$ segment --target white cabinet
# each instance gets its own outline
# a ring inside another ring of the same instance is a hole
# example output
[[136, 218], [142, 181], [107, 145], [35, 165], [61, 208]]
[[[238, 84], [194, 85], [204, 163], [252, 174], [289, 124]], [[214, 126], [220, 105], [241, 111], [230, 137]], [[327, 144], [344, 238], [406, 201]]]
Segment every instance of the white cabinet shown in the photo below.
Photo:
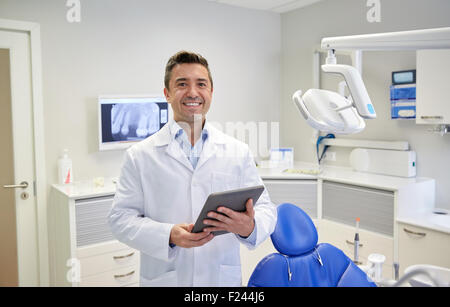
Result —
[[[431, 209], [434, 202], [435, 180], [424, 178], [400, 178], [339, 170], [335, 172], [331, 169], [314, 178], [289, 177], [284, 175], [261, 175], [272, 201], [277, 205], [286, 202], [294, 203], [307, 212], [312, 218], [317, 228], [320, 242], [329, 243], [341, 249], [349, 258], [353, 259], [353, 243], [355, 231], [355, 218], [360, 216], [360, 261], [366, 264], [368, 255], [375, 253], [385, 254], [386, 260], [383, 270], [383, 278], [393, 278], [393, 262], [400, 262], [401, 272], [410, 264], [425, 263], [450, 267], [450, 234], [416, 227], [395, 221], [406, 217], [411, 213]], [[115, 189], [115, 185], [95, 191], [78, 190], [65, 186], [52, 186], [49, 208], [49, 240], [51, 267], [51, 285], [66, 286], [129, 286], [138, 285], [139, 273], [139, 252], [115, 240], [112, 236], [106, 223], [106, 216], [111, 206]], [[276, 251], [270, 237], [254, 250], [248, 250], [245, 246], [241, 245], [242, 283], [246, 285], [254, 269], [261, 259]], [[416, 233], [426, 233], [425, 237]]]
[[[312, 217], [317, 229], [319, 237], [319, 243], [329, 243], [341, 249], [350, 259], [354, 259], [354, 247], [355, 223], [356, 217], [360, 217], [360, 238], [359, 261], [366, 265], [369, 254], [376, 253], [382, 254], [387, 257], [383, 267], [383, 278], [395, 278], [393, 264], [399, 262], [399, 232], [403, 230], [398, 226], [397, 219], [419, 211], [430, 210], [434, 204], [434, 198], [435, 184], [434, 180], [426, 178], [402, 178], [355, 172], [350, 170], [327, 168], [315, 179], [294, 179], [282, 174], [261, 174], [273, 202], [277, 204], [289, 202], [299, 205]], [[259, 260], [268, 254], [276, 251], [269, 238], [265, 243], [252, 252], [241, 249], [241, 261], [243, 265], [243, 279], [244, 285]], [[425, 257], [424, 263], [430, 263]]]
[[443, 267], [450, 268], [450, 234], [420, 227], [404, 223], [398, 223], [399, 231], [399, 259], [400, 271], [403, 272], [408, 266], [416, 264], [429, 264]]
[[329, 243], [341, 249], [350, 259], [354, 259], [354, 242], [356, 218], [360, 218], [360, 223], [359, 238], [360, 236], [359, 262], [366, 264], [368, 256], [373, 253], [378, 253], [386, 256], [386, 260], [383, 267], [383, 276], [386, 278], [393, 278], [394, 248], [394, 240], [393, 236], [394, 228], [394, 192], [390, 191], [328, 181], [322, 181], [322, 219], [317, 222], [319, 237], [319, 242]]
[[97, 244], [77, 249], [77, 258], [79, 259], [81, 272], [79, 286], [121, 286], [138, 285], [139, 279], [139, 252], [117, 241], [110, 241], [103, 244]]
[[450, 50], [421, 50], [417, 51], [417, 76], [416, 117], [416, 123], [421, 124], [450, 124], [450, 99], [448, 93], [448, 88], [450, 80]]
[[[367, 264], [367, 259], [370, 254], [375, 253], [386, 255], [386, 260], [383, 266], [383, 278], [393, 278], [394, 248], [394, 241], [393, 237], [370, 231], [368, 231], [360, 228], [359, 233], [360, 244], [358, 261], [363, 264]], [[354, 260], [354, 245], [355, 227], [324, 219], [322, 219], [315, 222], [319, 237], [319, 243], [329, 243], [342, 250], [350, 259]]]
[[58, 186], [54, 185], [51, 190], [49, 212], [49, 238], [50, 264], [50, 281], [52, 286], [122, 286], [139, 285], [139, 252], [115, 240], [107, 224], [107, 215], [111, 207], [114, 195], [115, 187], [101, 191], [92, 192], [77, 190], [75, 186]]

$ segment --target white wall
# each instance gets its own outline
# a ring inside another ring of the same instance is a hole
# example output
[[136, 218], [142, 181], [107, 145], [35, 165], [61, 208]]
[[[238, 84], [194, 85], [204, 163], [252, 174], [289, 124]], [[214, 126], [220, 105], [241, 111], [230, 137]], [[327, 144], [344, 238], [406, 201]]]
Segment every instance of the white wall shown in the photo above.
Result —
[[[282, 95], [281, 118], [282, 144], [287, 145], [294, 145], [297, 160], [316, 162], [315, 146], [310, 143], [312, 131], [292, 105], [291, 96], [298, 89], [306, 90], [312, 87], [312, 50], [319, 45], [322, 37], [408, 30], [450, 26], [450, 0], [397, 0], [381, 1], [381, 23], [369, 23], [365, 17], [369, 8], [365, 6], [367, 1], [357, 0], [327, 0], [308, 7], [287, 13], [282, 15]], [[450, 208], [450, 164], [448, 160], [450, 153], [450, 135], [440, 136], [427, 131], [431, 126], [416, 125], [414, 121], [398, 121], [390, 119], [389, 89], [392, 71], [415, 68], [415, 52], [363, 52], [363, 77], [377, 113], [377, 120], [366, 121], [367, 127], [363, 132], [349, 137], [356, 139], [391, 140], [404, 140], [409, 142], [412, 149], [417, 152], [417, 176], [436, 178], [437, 207]], [[350, 149], [331, 147], [337, 154], [337, 165], [349, 166], [348, 160]], [[336, 82], [327, 77], [323, 87], [334, 91]]]
[[[68, 147], [74, 163], [75, 179], [84, 179], [100, 176], [118, 176], [123, 152], [98, 152], [96, 96], [100, 94], [162, 93], [164, 67], [169, 56], [182, 48], [202, 53], [210, 62], [215, 84], [214, 100], [208, 119], [224, 123], [228, 121], [281, 121], [282, 146], [295, 146], [296, 160], [315, 161], [314, 147], [309, 142], [312, 131], [300, 117], [291, 102], [291, 94], [298, 89], [309, 89], [312, 85], [312, 50], [319, 44], [322, 37], [449, 26], [450, 1], [446, 0], [396, 0], [382, 1], [381, 23], [369, 23], [366, 19], [367, 8], [365, 0], [327, 0], [302, 9], [279, 15], [261, 11], [243, 9], [200, 0], [82, 0], [81, 23], [68, 23], [66, 19], [66, 0], [0, 0], [0, 18], [40, 22], [42, 35], [46, 160], [49, 183], [56, 182], [56, 161], [61, 150]], [[450, 135], [443, 137], [427, 132], [428, 126], [419, 126], [410, 121], [394, 121], [389, 119], [389, 99], [390, 71], [415, 68], [415, 55], [411, 52], [365, 52], [364, 57], [364, 78], [378, 114], [377, 120], [369, 122], [364, 132], [350, 137], [364, 139], [407, 140], [418, 155], [418, 175], [437, 179], [437, 206], [450, 208], [450, 176], [446, 159], [450, 153]], [[349, 150], [337, 148], [337, 165], [348, 165]]]
[[86, 179], [101, 176], [119, 176], [123, 151], [98, 152], [97, 111], [97, 96], [101, 94], [127, 94], [162, 93], [165, 64], [170, 56], [183, 49], [201, 53], [210, 63], [215, 87], [213, 103], [208, 118], [221, 123], [243, 121], [279, 121], [280, 81], [280, 53], [281, 41], [280, 18], [278, 14], [232, 7], [201, 0], [81, 0], [81, 23], [69, 23], [66, 19], [68, 8], [65, 0], [0, 0], [0, 18], [39, 22], [41, 26], [43, 68], [46, 162], [49, 185], [57, 181], [56, 161], [63, 148], [68, 148], [73, 159], [75, 180]]

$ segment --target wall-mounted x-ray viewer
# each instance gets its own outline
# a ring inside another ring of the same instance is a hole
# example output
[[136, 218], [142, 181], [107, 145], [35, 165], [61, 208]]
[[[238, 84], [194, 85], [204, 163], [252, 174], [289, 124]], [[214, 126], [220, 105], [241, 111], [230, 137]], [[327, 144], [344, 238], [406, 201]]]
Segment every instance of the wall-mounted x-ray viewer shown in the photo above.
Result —
[[99, 96], [98, 103], [99, 125], [99, 151], [125, 149], [138, 142], [141, 141], [160, 130], [169, 121], [169, 106], [164, 96], [149, 95], [147, 96]]

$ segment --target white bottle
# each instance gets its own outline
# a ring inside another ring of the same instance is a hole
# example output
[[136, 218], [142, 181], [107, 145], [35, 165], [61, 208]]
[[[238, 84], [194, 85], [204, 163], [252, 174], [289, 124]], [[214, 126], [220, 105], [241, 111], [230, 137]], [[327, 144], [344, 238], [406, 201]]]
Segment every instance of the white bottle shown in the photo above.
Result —
[[68, 150], [64, 148], [63, 152], [63, 156], [58, 161], [58, 183], [61, 184], [68, 184], [73, 182], [73, 181], [72, 160], [68, 157]]

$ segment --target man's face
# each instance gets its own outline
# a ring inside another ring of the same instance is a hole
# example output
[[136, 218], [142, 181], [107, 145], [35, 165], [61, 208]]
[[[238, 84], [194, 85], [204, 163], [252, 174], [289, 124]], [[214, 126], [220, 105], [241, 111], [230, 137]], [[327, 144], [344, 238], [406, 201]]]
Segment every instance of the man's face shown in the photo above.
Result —
[[169, 84], [169, 89], [164, 88], [164, 93], [168, 102], [171, 104], [174, 114], [174, 120], [188, 123], [192, 123], [201, 116], [203, 121], [210, 107], [213, 89], [212, 88], [207, 69], [200, 64], [180, 64], [173, 67], [171, 78]]

